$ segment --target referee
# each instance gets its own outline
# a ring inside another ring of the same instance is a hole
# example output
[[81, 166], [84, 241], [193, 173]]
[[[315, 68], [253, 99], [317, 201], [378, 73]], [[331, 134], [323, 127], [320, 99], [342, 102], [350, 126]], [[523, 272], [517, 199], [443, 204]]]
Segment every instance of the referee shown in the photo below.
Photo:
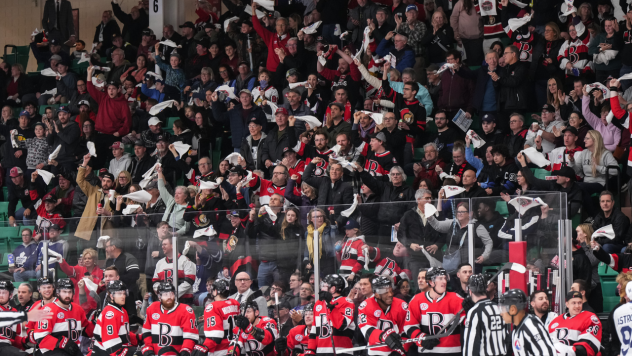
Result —
[[468, 284], [468, 290], [469, 296], [463, 301], [463, 306], [467, 314], [465, 321], [465, 325], [462, 352], [463, 356], [498, 356], [506, 354], [504, 323], [503, 323], [499, 306], [488, 299], [486, 294], [487, 284], [482, 274], [471, 275]]
[[513, 326], [512, 345], [514, 356], [555, 356], [557, 353], [549, 334], [541, 320], [535, 315], [526, 313], [527, 299], [526, 295], [522, 290], [516, 289], [511, 289], [500, 297], [499, 304], [501, 308], [501, 315], [505, 323]]

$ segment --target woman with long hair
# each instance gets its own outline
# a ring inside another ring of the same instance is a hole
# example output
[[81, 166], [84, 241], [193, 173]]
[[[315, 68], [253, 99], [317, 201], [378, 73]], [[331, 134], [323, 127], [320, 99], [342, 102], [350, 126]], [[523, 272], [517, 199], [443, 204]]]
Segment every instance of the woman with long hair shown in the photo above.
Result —
[[[575, 144], [585, 150], [585, 144], [584, 139], [588, 131], [592, 129], [585, 119], [583, 115], [579, 112], [573, 111], [570, 115], [568, 121], [569, 126], [574, 127], [578, 132], [577, 139]], [[555, 143], [556, 147], [560, 147], [564, 145], [562, 131], [567, 127], [562, 127], [562, 130], [554, 130], [556, 137]]]
[[[318, 189], [304, 182], [300, 183], [301, 190], [296, 190], [297, 183], [300, 177], [294, 173], [287, 182], [287, 186], [284, 192], [284, 196], [288, 201], [297, 206], [300, 211], [300, 217], [302, 225], [307, 225], [307, 214], [318, 205]], [[300, 191], [300, 195], [296, 195], [294, 191]]]
[[403, 300], [407, 303], [409, 303], [413, 296], [412, 297], [411, 290], [411, 285], [409, 281], [405, 279], [401, 279], [397, 284], [395, 290], [394, 289], [395, 297]]
[[[611, 108], [609, 100], [604, 102], [600, 109], [600, 115], [599, 117], [592, 112], [589, 107], [591, 101], [585, 88], [582, 88], [583, 93], [582, 102], [582, 112], [586, 120], [594, 130], [598, 131], [601, 135], [605, 149], [614, 152], [621, 140], [621, 129], [613, 123], [609, 123], [607, 118], [611, 110]], [[601, 90], [593, 90], [592, 93], [599, 93], [599, 95], [603, 96]]]
[[571, 104], [568, 96], [564, 92], [564, 86], [562, 81], [556, 77], [548, 79], [547, 83], [546, 98], [546, 103], [551, 106], [555, 109], [555, 120], [562, 120], [562, 118], [567, 118], [572, 110], [572, 104]]
[[[584, 141], [586, 149], [569, 157], [570, 165], [578, 175], [584, 174], [584, 181], [576, 183], [582, 191], [583, 197], [583, 205], [587, 216], [594, 217], [599, 211], [592, 202], [591, 195], [603, 191], [606, 183], [606, 174], [608, 166], [618, 166], [618, 163], [610, 151], [605, 148], [601, 134], [595, 130], [590, 130], [585, 137]], [[617, 176], [617, 170], [612, 169], [608, 172], [610, 176]]]
[[218, 43], [214, 42], [210, 46], [208, 50], [209, 54], [209, 58], [211, 59], [211, 63], [209, 67], [213, 69], [214, 73], [214, 77], [217, 78], [219, 77], [219, 67], [221, 62], [223, 58], [223, 53], [221, 53]]
[[283, 221], [281, 225], [280, 235], [284, 241], [283, 244], [283, 249], [279, 249], [279, 253], [277, 261], [281, 276], [285, 278], [285, 280], [289, 280], [292, 273], [300, 272], [303, 258], [301, 251], [304, 251], [304, 245], [303, 236], [305, 236], [305, 229], [299, 217], [300, 215], [299, 209], [292, 207], [286, 209]]
[[595, 257], [590, 243], [591, 237], [594, 232], [592, 224], [582, 223], [577, 226], [575, 230], [577, 243], [579, 244], [590, 261], [592, 267], [591, 292], [588, 298], [588, 302], [597, 312], [601, 312], [603, 309], [603, 296], [601, 292], [600, 276], [599, 278], [598, 268], [600, 261]]
[[211, 141], [214, 136], [212, 128], [202, 112], [195, 113], [194, 124], [192, 127], [193, 136], [192, 137], [191, 149], [188, 156], [192, 158], [192, 162], [196, 162], [210, 151], [211, 147]]
[[290, 37], [295, 37], [298, 33], [302, 28], [302, 20], [300, 15], [296, 13], [292, 13], [289, 17], [288, 19], [289, 21], [289, 25]]
[[128, 194], [128, 191], [132, 183], [132, 179], [131, 174], [127, 171], [121, 171], [118, 176], [116, 180], [115, 190], [117, 194], [122, 195]]
[[[320, 273], [324, 276], [335, 273], [338, 269], [335, 253], [335, 241], [337, 233], [337, 225], [329, 223], [328, 214], [322, 208], [314, 208], [308, 215], [307, 219], [309, 223], [306, 233], [306, 243], [305, 256], [309, 263], [313, 264], [315, 258], [318, 258], [320, 262]], [[315, 256], [314, 246], [314, 235], [316, 231], [318, 232], [319, 252], [318, 256]]]
[[137, 55], [135, 66], [132, 66], [120, 76], [120, 82], [123, 83], [128, 76], [132, 76], [136, 81], [138, 83], [142, 83], [146, 74], [148, 70], [147, 66], [148, 62], [147, 57], [143, 54]]
[[234, 87], [235, 81], [234, 77], [234, 73], [230, 66], [226, 65], [220, 65], [218, 71], [219, 75], [217, 79], [218, 84], [219, 86], [223, 85], [227, 85], [231, 87]]
[[454, 43], [454, 32], [443, 11], [435, 11], [432, 15], [431, 26], [421, 40], [421, 44], [427, 48], [428, 56], [430, 64], [442, 65], [445, 61], [445, 55], [446, 49], [451, 49]]

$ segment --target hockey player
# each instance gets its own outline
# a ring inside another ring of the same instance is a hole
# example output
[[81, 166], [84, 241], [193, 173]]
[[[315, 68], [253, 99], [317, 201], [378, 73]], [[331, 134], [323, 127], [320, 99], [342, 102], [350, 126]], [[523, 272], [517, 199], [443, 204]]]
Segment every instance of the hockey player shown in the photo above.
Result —
[[379, 276], [372, 280], [373, 296], [367, 299], [360, 304], [358, 311], [358, 326], [369, 345], [373, 345], [386, 342], [387, 346], [368, 349], [368, 355], [388, 355], [394, 352], [401, 355], [405, 355], [407, 351], [402, 344], [402, 339], [401, 335], [404, 330], [404, 325], [408, 308], [408, 304], [402, 300], [394, 297], [392, 280], [384, 276]]
[[83, 335], [89, 337], [93, 337], [94, 324], [88, 322], [85, 312], [78, 304], [72, 302], [74, 295], [75, 287], [73, 282], [68, 278], [62, 278], [57, 281], [56, 288], [57, 299], [53, 302], [45, 306], [44, 309], [50, 309], [53, 315], [49, 321], [38, 322], [34, 332], [34, 337], [37, 343], [37, 350], [43, 354], [51, 352], [51, 355], [80, 356], [81, 354], [79, 347], [79, 336]]
[[[43, 309], [44, 306], [55, 301], [56, 300], [54, 283], [51, 278], [47, 277], [40, 277], [37, 282], [38, 291], [41, 297], [41, 300], [33, 303], [28, 312]], [[26, 329], [28, 334], [29, 340], [32, 345], [36, 343], [33, 332], [37, 325], [36, 322], [29, 321], [26, 325]]]
[[556, 356], [556, 351], [548, 332], [539, 318], [526, 312], [527, 300], [527, 296], [522, 290], [516, 289], [512, 289], [502, 295], [499, 300], [499, 305], [501, 309], [501, 315], [505, 323], [513, 326], [512, 341], [513, 354], [516, 356]]
[[[340, 295], [346, 287], [346, 281], [339, 274], [332, 274], [325, 277], [322, 281], [320, 286], [319, 299], [315, 304], [314, 309], [314, 322], [311, 328], [308, 345], [305, 355], [324, 354], [330, 355], [334, 353], [332, 343], [337, 348], [349, 348], [353, 347], [352, 339], [355, 328], [355, 324], [353, 320], [354, 303], [349, 299]], [[340, 354], [345, 352], [336, 352]]]
[[206, 338], [204, 344], [209, 350], [212, 356], [222, 356], [226, 355], [228, 349], [229, 343], [234, 337], [233, 331], [235, 326], [234, 316], [238, 315], [240, 310], [240, 305], [236, 300], [228, 298], [229, 294], [230, 283], [223, 279], [216, 279], [212, 284], [211, 294], [215, 301], [211, 303], [205, 308], [204, 315], [204, 334]]
[[470, 295], [464, 300], [463, 305], [464, 310], [467, 314], [465, 321], [463, 335], [463, 356], [498, 356], [506, 354], [505, 335], [504, 326], [498, 305], [487, 298], [487, 284], [485, 279], [482, 274], [476, 274], [471, 276], [468, 282], [467, 293]]
[[242, 304], [243, 315], [241, 314], [234, 316], [235, 326], [233, 332], [237, 337], [236, 342], [232, 342], [228, 349], [228, 355], [267, 356], [275, 356], [274, 341], [278, 336], [277, 326], [274, 320], [266, 316], [260, 316], [258, 304], [254, 301], [248, 301]]
[[627, 302], [616, 309], [613, 314], [613, 319], [618, 337], [622, 341], [620, 355], [626, 355], [629, 351], [631, 341], [629, 337], [632, 333], [632, 303], [629, 302], [632, 297], [632, 283], [627, 283], [625, 289]]
[[193, 309], [189, 306], [176, 302], [175, 299], [176, 288], [169, 282], [162, 282], [158, 284], [157, 292], [159, 301], [154, 302], [146, 310], [146, 319], [142, 329], [143, 333], [144, 345], [141, 351], [142, 356], [149, 356], [162, 355], [166, 353], [169, 355], [190, 356], [194, 356], [199, 351], [196, 346], [196, 343], [199, 339], [198, 330], [196, 326], [196, 321]]
[[600, 353], [602, 330], [602, 326], [598, 317], [593, 313], [588, 311], [582, 310], [583, 302], [583, 297], [581, 293], [577, 291], [569, 291], [566, 296], [566, 305], [568, 312], [555, 318], [551, 323], [548, 329], [552, 340], [559, 355], [574, 356], [595, 356]]
[[[24, 353], [18, 349], [24, 349], [29, 348], [25, 345], [28, 341], [28, 337], [25, 337], [27, 333], [22, 333], [23, 328], [21, 324], [15, 324], [13, 325], [0, 328], [0, 351], [5, 355], [11, 356], [24, 355]], [[14, 286], [10, 280], [0, 280], [0, 312], [16, 312], [18, 311], [9, 304], [14, 288]]]
[[129, 316], [124, 308], [127, 296], [127, 286], [121, 280], [112, 280], [107, 285], [107, 297], [106, 306], [98, 316], [94, 330], [94, 345], [92, 349], [92, 356], [121, 356], [132, 355], [135, 350], [134, 346], [138, 346], [139, 336], [129, 331]]
[[303, 320], [306, 325], [298, 325], [291, 329], [287, 337], [279, 337], [275, 342], [275, 348], [279, 356], [296, 356], [302, 353], [304, 353], [308, 346], [309, 336], [310, 331], [313, 324], [314, 316], [313, 310], [314, 306], [314, 303], [308, 303], [303, 309]]
[[[461, 309], [463, 298], [453, 292], [447, 292], [447, 284], [449, 280], [449, 276], [446, 270], [442, 268], [430, 268], [426, 273], [426, 280], [431, 288], [428, 292], [418, 294], [410, 301], [404, 329], [408, 338], [420, 338], [426, 335], [435, 335], [455, 317], [462, 318], [464, 314], [457, 314]], [[460, 331], [459, 325], [451, 335], [442, 338], [419, 340], [417, 344], [420, 352], [424, 349], [424, 355], [452, 355], [456, 356], [461, 354]]]

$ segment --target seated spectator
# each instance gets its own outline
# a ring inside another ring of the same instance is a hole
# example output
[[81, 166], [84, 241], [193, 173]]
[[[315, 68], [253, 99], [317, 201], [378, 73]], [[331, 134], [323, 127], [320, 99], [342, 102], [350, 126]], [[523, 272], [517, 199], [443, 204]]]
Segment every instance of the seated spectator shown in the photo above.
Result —
[[301, 299], [300, 295], [301, 289], [301, 276], [299, 272], [294, 272], [289, 279], [289, 287], [287, 292], [283, 296], [289, 303], [292, 310], [294, 308], [301, 303]]
[[[602, 138], [605, 149], [612, 152], [616, 149], [621, 139], [621, 130], [613, 124], [609, 124], [607, 118], [610, 112], [610, 103], [604, 103], [600, 110], [601, 116], [600, 118], [593, 114], [589, 107], [590, 99], [584, 87], [583, 91], [582, 106], [582, 113], [588, 123], [592, 128], [600, 133]], [[593, 90], [599, 90], [598, 88]]]
[[435, 166], [435, 170], [439, 175], [440, 179], [443, 180], [447, 178], [448, 176], [461, 178], [464, 172], [468, 169], [474, 169], [472, 165], [468, 163], [465, 159], [465, 149], [462, 144], [458, 144], [453, 147], [452, 151], [452, 155], [453, 163], [445, 170], [439, 166]]
[[599, 198], [601, 211], [595, 215], [592, 224], [595, 231], [596, 231], [605, 226], [612, 225], [615, 234], [614, 238], [610, 239], [608, 237], [602, 236], [596, 237], [595, 240], [601, 245], [605, 252], [612, 254], [622, 251], [627, 244], [626, 238], [628, 229], [630, 225], [630, 221], [627, 216], [622, 213], [620, 209], [615, 208], [614, 195], [608, 191], [602, 191]]
[[551, 165], [545, 168], [551, 171], [559, 170], [562, 167], [570, 165], [567, 158], [568, 157], [582, 151], [582, 147], [578, 145], [579, 132], [574, 126], [570, 126], [560, 131], [563, 137], [563, 146], [556, 148], [547, 155]]
[[477, 181], [476, 172], [474, 169], [466, 169], [461, 177], [460, 182], [465, 191], [455, 196], [456, 199], [465, 198], [470, 199], [479, 197], [483, 197], [487, 196], [485, 189], [481, 187]]
[[[601, 193], [604, 189], [606, 182], [605, 175], [609, 166], [616, 166], [618, 165], [611, 152], [605, 149], [601, 134], [595, 130], [590, 130], [587, 134], [584, 140], [586, 149], [569, 157], [569, 166], [573, 168], [578, 176], [584, 176], [584, 181], [577, 183], [579, 187], [582, 191], [584, 211], [590, 217], [595, 216], [598, 212], [594, 207], [591, 197], [592, 193]], [[617, 175], [617, 170], [609, 170], [610, 176]]]
[[[46, 228], [46, 232], [48, 235], [48, 250], [53, 251], [61, 255], [63, 259], [67, 258], [69, 250], [69, 246], [67, 241], [62, 239], [60, 241], [60, 227], [55, 224], [51, 224]], [[40, 232], [36, 238], [40, 241], [37, 247], [37, 256], [36, 277], [39, 278], [42, 276], [43, 260], [43, 244]], [[58, 267], [58, 262], [53, 263], [48, 263], [49, 275], [51, 275], [51, 270]]]
[[509, 153], [510, 157], [516, 157], [519, 152], [524, 149], [525, 142], [528, 129], [523, 129], [525, 121], [523, 115], [516, 113], [514, 113], [509, 116], [509, 127], [508, 134], [505, 136], [503, 144], [509, 148]]
[[238, 65], [238, 74], [236, 78], [235, 85], [234, 87], [236, 92], [240, 92], [242, 89], [246, 89], [252, 91], [255, 86], [257, 79], [254, 74], [253, 74], [247, 61], [241, 61]]
[[[413, 68], [415, 65], [415, 53], [412, 47], [408, 43], [408, 38], [402, 34], [397, 34], [393, 31], [390, 31], [378, 45], [376, 52], [381, 58], [391, 53], [396, 57], [396, 68], [400, 73], [407, 68]], [[393, 43], [390, 43], [392, 39]]]
[[452, 149], [456, 141], [463, 139], [463, 134], [454, 128], [448, 126], [449, 120], [445, 111], [440, 109], [435, 113], [434, 120], [437, 129], [437, 133], [429, 135], [428, 140], [436, 145], [439, 156], [444, 162], [448, 162], [452, 154]]
[[131, 164], [128, 168], [132, 177], [132, 183], [137, 184], [145, 178], [142, 175], [146, 173], [149, 169], [155, 165], [156, 159], [148, 153], [144, 141], [140, 140], [136, 140], [134, 144], [134, 156], [131, 160]]
[[[18, 167], [12, 167], [9, 172], [9, 176], [13, 184], [9, 186], [9, 194], [8, 217], [10, 226], [17, 226], [18, 221], [22, 222], [26, 225], [34, 225], [30, 223], [38, 217], [36, 203], [37, 205], [39, 199], [33, 199], [30, 194], [31, 188], [32, 185], [25, 181], [22, 169]], [[44, 188], [38, 185], [32, 187], [37, 190], [37, 196], [44, 196], [45, 192]], [[18, 202], [22, 203], [22, 207], [16, 210]]]
[[118, 178], [119, 173], [123, 171], [129, 171], [132, 163], [132, 160], [128, 153], [125, 153], [124, 149], [125, 145], [119, 141], [114, 143], [109, 147], [112, 151], [112, 154], [114, 157], [110, 162], [108, 171]]
[[46, 237], [46, 227], [50, 224], [57, 224], [62, 229], [64, 229], [66, 222], [61, 213], [61, 207], [58, 208], [58, 204], [60, 203], [56, 197], [52, 195], [47, 195], [42, 198], [39, 194], [36, 180], [39, 175], [38, 171], [34, 171], [31, 176], [31, 183], [29, 192], [33, 200], [37, 201], [34, 206], [37, 213], [37, 219], [27, 225], [36, 225], [36, 231]]
[[525, 147], [536, 147], [540, 153], [549, 154], [555, 147], [555, 136], [554, 132], [561, 130], [564, 123], [560, 120], [555, 120], [555, 112], [553, 107], [548, 104], [543, 105], [541, 118], [542, 124], [537, 126], [537, 130], [529, 130], [526, 136], [525, 143]]
[[85, 105], [84, 111], [89, 111], [91, 115], [94, 115], [93, 112], [96, 112], [97, 104], [87, 91], [86, 81], [82, 79], [78, 79], [76, 83], [76, 90], [70, 98], [68, 98], [68, 106], [70, 111], [72, 115], [79, 115], [82, 111], [82, 107]]
[[[26, 168], [26, 159], [28, 154], [27, 149], [27, 139], [35, 137], [34, 131], [31, 125], [28, 111], [22, 111], [19, 115], [18, 119], [19, 125], [16, 127], [9, 127], [5, 125], [0, 125], [0, 134], [6, 139], [2, 147], [2, 165], [5, 170], [5, 176], [8, 176], [12, 167], [18, 167], [24, 171]], [[11, 130], [17, 130], [17, 134], [11, 134]], [[15, 146], [11, 140], [11, 136], [14, 136]], [[7, 184], [10, 186], [13, 184]]]
[[414, 163], [413, 168], [415, 175], [415, 182], [413, 183], [413, 187], [418, 186], [420, 181], [424, 179], [429, 179], [433, 186], [440, 186], [440, 180], [439, 175], [435, 169], [436, 165], [442, 168], [446, 166], [445, 162], [438, 154], [437, 144], [433, 143], [428, 143], [423, 146], [424, 152], [424, 159], [420, 162]]
[[[148, 97], [157, 101], [157, 103], [161, 103], [161, 102], [174, 99], [178, 100], [178, 97], [174, 97], [172, 92], [166, 92], [166, 86], [164, 78], [158, 77], [150, 81], [145, 77], [142, 82], [141, 91], [144, 95]], [[151, 83], [153, 80], [154, 86], [153, 84], [154, 89], [150, 88], [148, 83]]]
[[[136, 65], [131, 67], [119, 77], [120, 82], [124, 82], [129, 76], [133, 77], [137, 83], [143, 82], [145, 78], [145, 74], [147, 73], [148, 69], [148, 65], [153, 63], [148, 63], [147, 54], [140, 54], [137, 56], [135, 61]], [[145, 37], [146, 29], [143, 33], [143, 37]]]
[[[130, 62], [126, 61], [126, 51], [118, 46], [115, 49], [114, 45], [111, 49], [106, 50], [108, 59], [112, 58], [111, 61], [107, 66], [110, 70], [106, 72], [105, 77], [105, 81], [109, 83], [111, 82], [118, 86], [122, 84], [119, 80], [122, 74], [127, 71], [131, 67]], [[129, 50], [127, 51], [130, 52], [130, 61], [135, 56], [137, 51]], [[120, 38], [120, 34], [112, 34], [112, 43], [118, 38]], [[122, 44], [122, 40], [117, 40], [118, 44]], [[92, 78], [89, 74], [87, 78]]]
[[9, 265], [9, 272], [13, 274], [13, 277], [16, 282], [24, 282], [36, 278], [36, 272], [35, 270], [37, 262], [37, 243], [33, 239], [33, 233], [30, 229], [26, 228], [21, 231], [22, 244], [15, 248], [13, 251], [14, 264]]
[[148, 122], [149, 129], [141, 133], [141, 138], [146, 148], [150, 149], [154, 149], [159, 139], [164, 138], [168, 141], [172, 140], [171, 139], [171, 134], [168, 132], [162, 129], [163, 123], [159, 118], [155, 117], [151, 117]]
[[25, 74], [22, 64], [17, 64], [11, 65], [11, 72], [6, 85], [6, 91], [8, 104], [18, 107], [24, 101], [28, 101], [25, 99], [30, 99], [34, 97], [30, 90], [27, 73]]

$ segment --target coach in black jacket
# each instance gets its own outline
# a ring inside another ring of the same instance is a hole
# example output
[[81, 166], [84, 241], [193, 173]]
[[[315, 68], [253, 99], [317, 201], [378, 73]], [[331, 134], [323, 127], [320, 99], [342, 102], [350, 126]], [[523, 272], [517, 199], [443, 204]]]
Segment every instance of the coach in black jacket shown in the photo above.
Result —
[[329, 209], [333, 208], [333, 215], [330, 216], [330, 220], [335, 222], [340, 228], [346, 224], [346, 218], [339, 214], [350, 206], [353, 202], [354, 197], [352, 185], [347, 182], [343, 182], [343, 167], [339, 164], [335, 163], [329, 165], [329, 176], [317, 177], [314, 176], [314, 170], [316, 166], [324, 160], [319, 157], [315, 157], [306, 167], [303, 176], [303, 181], [313, 187], [317, 188], [318, 192], [318, 205], [324, 209]]

